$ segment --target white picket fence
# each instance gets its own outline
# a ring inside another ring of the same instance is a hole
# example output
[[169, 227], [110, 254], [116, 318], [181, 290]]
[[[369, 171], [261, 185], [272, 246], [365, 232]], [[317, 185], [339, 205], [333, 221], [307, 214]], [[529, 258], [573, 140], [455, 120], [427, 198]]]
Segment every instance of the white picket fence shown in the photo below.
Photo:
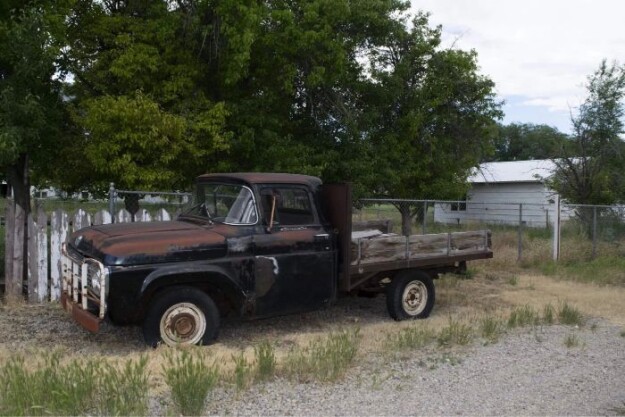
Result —
[[[112, 216], [107, 210], [97, 211], [93, 216], [81, 208], [71, 215], [61, 210], [56, 210], [51, 214], [48, 227], [48, 217], [45, 212], [41, 211], [35, 215], [30, 214], [27, 221], [28, 229], [28, 280], [27, 284], [28, 292], [28, 303], [34, 303], [59, 300], [61, 293], [61, 244], [67, 240], [70, 233], [91, 225], [100, 225], [112, 223]], [[135, 222], [168, 221], [173, 217], [164, 209], [160, 209], [153, 215], [144, 209], [140, 209], [135, 216]], [[127, 223], [132, 221], [132, 215], [123, 208], [115, 217], [115, 223]]]

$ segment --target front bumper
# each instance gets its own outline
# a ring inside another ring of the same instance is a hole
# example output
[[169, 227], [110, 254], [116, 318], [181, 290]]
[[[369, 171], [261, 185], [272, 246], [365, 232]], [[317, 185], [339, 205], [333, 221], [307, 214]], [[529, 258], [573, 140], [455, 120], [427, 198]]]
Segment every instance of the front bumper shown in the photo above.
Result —
[[[106, 299], [106, 293], [108, 282], [108, 271], [103, 264], [94, 259], [83, 257], [76, 252], [69, 253], [66, 244], [62, 245], [62, 290], [60, 301], [63, 308], [72, 315], [72, 318], [88, 331], [95, 333], [99, 331], [100, 324], [104, 319], [107, 310]], [[94, 280], [98, 281], [99, 291], [95, 291]]]

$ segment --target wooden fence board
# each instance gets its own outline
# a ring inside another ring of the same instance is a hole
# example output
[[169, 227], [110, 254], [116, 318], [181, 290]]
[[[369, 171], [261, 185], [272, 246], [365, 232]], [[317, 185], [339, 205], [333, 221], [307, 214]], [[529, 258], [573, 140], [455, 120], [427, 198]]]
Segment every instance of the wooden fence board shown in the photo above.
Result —
[[47, 235], [47, 217], [44, 211], [39, 211], [35, 218], [34, 213], [29, 213], [28, 219], [28, 301], [32, 303], [41, 302], [47, 299], [48, 295], [48, 258]]
[[155, 216], [155, 221], [169, 221], [171, 220], [171, 216], [168, 211], [163, 208], [162, 208], [158, 210]]
[[24, 271], [24, 238], [26, 217], [24, 211], [21, 206], [14, 204], [14, 222], [12, 268], [12, 274], [7, 276], [6, 285], [6, 294], [15, 297], [21, 298], [22, 294]]
[[50, 297], [51, 301], [55, 301], [59, 299], [61, 294], [61, 275], [62, 271], [61, 256], [61, 245], [67, 240], [69, 229], [69, 217], [67, 213], [59, 209], [52, 213], [51, 220], [50, 254], [50, 262], [51, 266], [50, 271]]
[[13, 275], [13, 258], [14, 236], [15, 225], [14, 210], [14, 203], [12, 199], [7, 199], [6, 205], [5, 226], [5, 237], [4, 235], [5, 243], [5, 290], [7, 294], [12, 293], [9, 291], [10, 283], [10, 279]]
[[151, 222], [152, 218], [149, 212], [145, 209], [139, 209], [135, 216], [135, 221], [138, 222]]
[[117, 212], [116, 221], [118, 223], [128, 223], [132, 221], [132, 216], [128, 211], [124, 209], [120, 209], [118, 213]]
[[72, 231], [75, 232], [83, 228], [91, 225], [91, 216], [86, 211], [82, 209], [78, 209], [75, 213], [73, 217], [72, 227]]
[[108, 224], [112, 223], [112, 217], [110, 213], [106, 210], [103, 209], [95, 213], [94, 219], [93, 221], [93, 225], [99, 225]]

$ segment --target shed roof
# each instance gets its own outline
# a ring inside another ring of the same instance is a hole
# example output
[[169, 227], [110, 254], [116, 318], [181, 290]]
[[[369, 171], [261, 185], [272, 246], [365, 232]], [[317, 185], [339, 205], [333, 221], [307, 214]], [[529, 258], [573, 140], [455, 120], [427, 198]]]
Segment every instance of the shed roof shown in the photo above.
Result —
[[555, 168], [555, 164], [550, 160], [530, 160], [526, 161], [517, 161], [495, 162], [484, 163], [468, 178], [468, 182], [473, 183], [500, 183], [523, 182], [542, 182], [551, 176]]

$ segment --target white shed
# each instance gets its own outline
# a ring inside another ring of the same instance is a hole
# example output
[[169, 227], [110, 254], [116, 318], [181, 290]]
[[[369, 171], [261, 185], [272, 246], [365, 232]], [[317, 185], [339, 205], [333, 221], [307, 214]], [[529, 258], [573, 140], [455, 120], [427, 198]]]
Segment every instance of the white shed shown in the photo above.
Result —
[[553, 222], [555, 206], [554, 201], [557, 194], [545, 185], [545, 179], [552, 175], [555, 166], [551, 160], [532, 160], [528, 161], [493, 162], [483, 164], [467, 179], [471, 186], [466, 199], [455, 203], [435, 203], [434, 216], [435, 222], [450, 224], [460, 224], [470, 222], [484, 222], [492, 224], [503, 224], [518, 225], [520, 220], [529, 227], [545, 227]]

